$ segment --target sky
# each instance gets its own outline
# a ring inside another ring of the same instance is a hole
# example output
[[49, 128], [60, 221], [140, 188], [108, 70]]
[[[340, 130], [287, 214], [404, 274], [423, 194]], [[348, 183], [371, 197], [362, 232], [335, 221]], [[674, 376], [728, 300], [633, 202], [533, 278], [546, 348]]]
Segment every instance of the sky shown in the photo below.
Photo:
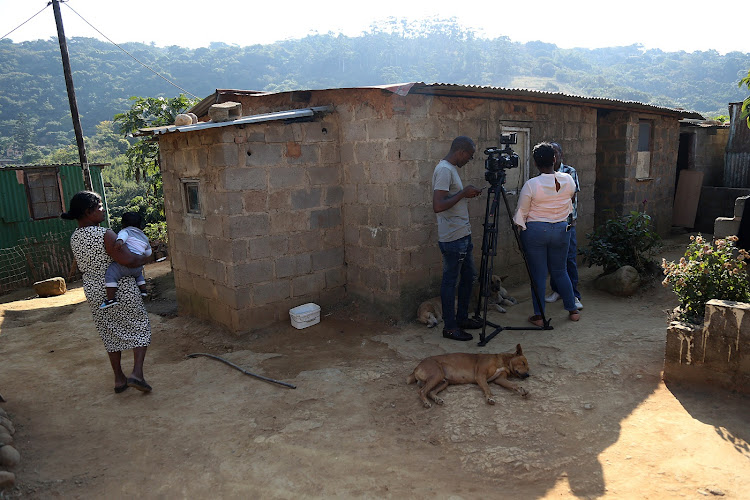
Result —
[[[491, 38], [506, 36], [513, 42], [541, 41], [554, 44], [561, 48], [595, 48], [640, 44], [647, 49], [656, 48], [666, 51], [715, 50], [722, 54], [732, 51], [750, 52], [750, 41], [742, 21], [748, 0], [732, 0], [717, 2], [720, 8], [712, 8], [708, 3], [692, 4], [683, 0], [632, 0], [614, 3], [590, 0], [570, 0], [566, 2], [543, 0], [525, 0], [509, 2], [467, 0], [459, 1], [433, 0], [429, 2], [354, 2], [350, 0], [283, 0], [278, 3], [243, 0], [220, 0], [215, 3], [203, 0], [68, 0], [60, 6], [66, 37], [90, 37], [105, 39], [94, 28], [116, 43], [134, 42], [153, 43], [161, 47], [176, 45], [189, 48], [207, 47], [212, 41], [242, 46], [300, 38], [313, 33], [341, 33], [348, 36], [358, 36], [374, 23], [391, 17], [410, 20], [455, 18], [460, 24], [475, 31], [480, 36]], [[52, 5], [44, 9], [49, 0], [0, 0], [0, 35], [16, 42], [57, 37]], [[43, 9], [41, 13], [16, 30], [16, 28]]]

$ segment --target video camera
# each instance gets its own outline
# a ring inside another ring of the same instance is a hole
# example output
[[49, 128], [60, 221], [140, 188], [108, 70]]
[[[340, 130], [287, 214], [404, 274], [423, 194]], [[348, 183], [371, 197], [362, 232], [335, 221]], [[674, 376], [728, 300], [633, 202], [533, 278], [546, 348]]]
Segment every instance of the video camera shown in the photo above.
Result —
[[517, 133], [508, 133], [500, 135], [500, 144], [506, 146], [503, 148], [491, 147], [484, 150], [484, 154], [488, 156], [485, 161], [485, 180], [493, 185], [504, 183], [505, 177], [505, 169], [515, 168], [519, 166], [519, 158], [509, 145], [517, 143]]

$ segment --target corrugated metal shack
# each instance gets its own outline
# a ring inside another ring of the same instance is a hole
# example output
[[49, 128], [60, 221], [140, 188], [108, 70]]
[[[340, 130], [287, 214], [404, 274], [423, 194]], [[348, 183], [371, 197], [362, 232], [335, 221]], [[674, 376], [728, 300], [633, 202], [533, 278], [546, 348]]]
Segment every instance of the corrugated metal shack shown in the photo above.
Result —
[[[66, 210], [70, 199], [75, 193], [84, 189], [83, 177], [80, 164], [62, 164], [58, 165], [25, 165], [0, 167], [0, 294], [30, 285], [34, 282], [56, 276], [70, 277], [73, 260], [68, 238], [76, 226], [76, 222], [59, 219], [59, 215]], [[104, 197], [102, 169], [106, 164], [91, 164], [90, 168], [93, 190]]]
[[729, 138], [727, 143], [724, 168], [724, 186], [732, 188], [750, 188], [750, 128], [748, 128], [746, 120], [741, 118], [741, 114], [742, 102], [737, 103], [730, 103], [729, 107], [730, 117], [730, 127]]

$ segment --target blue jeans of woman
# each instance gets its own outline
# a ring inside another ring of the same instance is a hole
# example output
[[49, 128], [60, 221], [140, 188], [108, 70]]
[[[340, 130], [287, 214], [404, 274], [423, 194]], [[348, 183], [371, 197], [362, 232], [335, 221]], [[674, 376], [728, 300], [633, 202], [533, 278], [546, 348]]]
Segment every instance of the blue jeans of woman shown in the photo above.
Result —
[[[576, 298], [581, 299], [581, 295], [577, 288], [579, 280], [577, 265], [577, 247], [576, 226], [573, 224], [568, 232], [569, 236], [569, 244], [566, 263], [568, 276], [569, 276], [573, 289], [574, 295]], [[555, 292], [560, 293], [553, 278], [550, 282], [551, 289]]]
[[[521, 240], [531, 273], [532, 300], [535, 315], [543, 314], [545, 305], [544, 298], [548, 273], [554, 279], [566, 310], [571, 311], [576, 310], [573, 289], [567, 270], [566, 264], [569, 245], [569, 235], [566, 230], [567, 221], [552, 223], [533, 221], [528, 221], [526, 225], [527, 229], [520, 233]], [[536, 288], [538, 299], [533, 295]]]
[[[449, 331], [458, 328], [458, 322], [468, 318], [468, 310], [470, 297], [476, 273], [472, 255], [473, 245], [471, 239], [471, 234], [457, 240], [449, 242], [438, 242], [443, 258], [443, 273], [440, 292], [443, 311], [444, 328]], [[458, 297], [457, 306], [455, 305], [456, 289], [458, 284]]]

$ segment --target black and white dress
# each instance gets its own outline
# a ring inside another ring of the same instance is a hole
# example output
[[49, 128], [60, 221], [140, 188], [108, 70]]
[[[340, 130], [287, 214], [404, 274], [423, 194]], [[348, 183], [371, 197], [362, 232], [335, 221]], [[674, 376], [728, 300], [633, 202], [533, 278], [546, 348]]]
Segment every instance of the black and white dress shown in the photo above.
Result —
[[84, 292], [92, 312], [94, 323], [107, 351], [113, 352], [148, 346], [151, 340], [151, 329], [148, 316], [134, 278], [130, 277], [123, 278], [119, 283], [117, 294], [119, 304], [105, 309], [99, 309], [100, 304], [105, 300], [106, 296], [104, 275], [108, 266], [112, 260], [105, 250], [103, 237], [108, 229], [100, 226], [89, 226], [76, 229], [71, 237], [71, 247], [79, 268], [83, 274]]

